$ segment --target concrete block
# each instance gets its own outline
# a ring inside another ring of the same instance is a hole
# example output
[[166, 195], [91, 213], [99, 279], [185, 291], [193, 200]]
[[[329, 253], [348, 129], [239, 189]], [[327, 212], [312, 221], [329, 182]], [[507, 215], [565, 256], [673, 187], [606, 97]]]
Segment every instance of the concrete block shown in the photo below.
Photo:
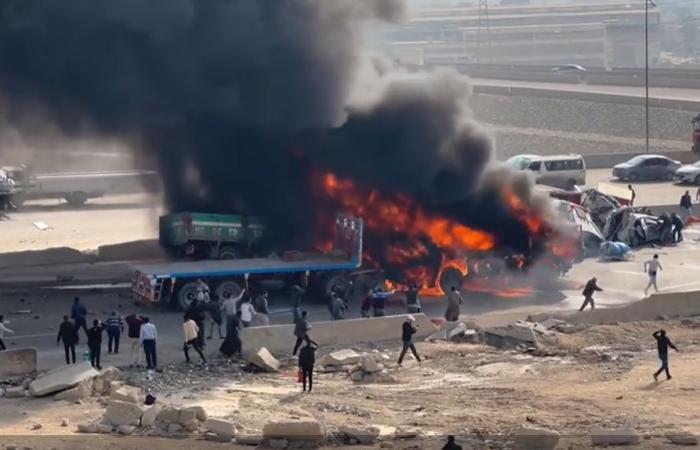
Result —
[[672, 443], [677, 445], [681, 445], [694, 446], [698, 445], [698, 437], [689, 432], [685, 431], [677, 431], [670, 433], [666, 434], [666, 438]]
[[556, 447], [560, 438], [560, 434], [558, 432], [541, 428], [529, 427], [522, 427], [514, 432], [514, 442], [516, 450], [554, 450]]
[[93, 379], [87, 378], [78, 384], [76, 387], [62, 391], [54, 395], [54, 400], [59, 401], [61, 400], [69, 402], [74, 402], [78, 400], [86, 399], [92, 397], [93, 393]]
[[157, 416], [163, 408], [163, 406], [159, 404], [155, 404], [149, 407], [144, 407], [140, 425], [142, 427], [152, 427], [155, 425]]
[[640, 441], [641, 437], [640, 433], [636, 430], [632, 428], [621, 428], [619, 429], [594, 429], [591, 433], [591, 440], [593, 445], [599, 445], [603, 446], [608, 445], [632, 445], [637, 443]]
[[82, 362], [82, 363], [64, 366], [46, 373], [37, 378], [30, 385], [30, 394], [34, 396], [45, 396], [51, 394], [76, 386], [84, 380], [100, 375], [98, 371], [91, 367], [89, 362]]
[[158, 413], [156, 417], [156, 421], [161, 424], [166, 425], [179, 422], [178, 421], [180, 411], [178, 409], [171, 406], [166, 406], [161, 409]]
[[23, 348], [17, 349], [7, 350], [0, 352], [0, 377], [8, 377], [28, 375], [34, 373], [37, 369], [37, 356], [35, 348]]
[[105, 421], [114, 426], [130, 425], [139, 427], [143, 411], [139, 405], [129, 402], [125, 402], [117, 400], [109, 400], [104, 417]]
[[365, 355], [361, 357], [360, 364], [362, 371], [366, 373], [372, 373], [379, 372], [383, 369], [383, 365], [379, 364], [370, 356]]
[[267, 348], [263, 347], [253, 352], [248, 353], [246, 357], [246, 361], [264, 371], [269, 372], [278, 372], [280, 367], [280, 362], [271, 354]]
[[318, 363], [321, 366], [335, 366], [352, 365], [357, 364], [361, 361], [362, 355], [351, 349], [345, 349], [332, 352], [323, 356]]
[[6, 389], [5, 391], [5, 395], [3, 395], [7, 398], [21, 398], [26, 396], [25, 392], [27, 391], [21, 386], [17, 386], [15, 387], [11, 387]]
[[381, 430], [378, 428], [371, 426], [354, 426], [344, 425], [339, 428], [339, 432], [345, 434], [350, 439], [355, 439], [359, 444], [366, 445], [374, 444], [378, 438]]
[[141, 389], [136, 387], [130, 386], [123, 386], [113, 391], [110, 395], [110, 399], [124, 401], [139, 404], [143, 402], [143, 394]]
[[233, 439], [236, 435], [237, 431], [235, 424], [233, 422], [221, 419], [211, 418], [207, 422], [207, 429], [212, 433], [225, 440], [229, 441]]
[[325, 434], [319, 422], [310, 419], [300, 420], [278, 421], [267, 423], [263, 428], [263, 438], [266, 440], [275, 439], [302, 440], [318, 442], [323, 441]]
[[196, 411], [193, 409], [183, 409], [179, 411], [178, 419], [178, 423], [184, 426], [186, 424], [192, 421], [196, 421]]

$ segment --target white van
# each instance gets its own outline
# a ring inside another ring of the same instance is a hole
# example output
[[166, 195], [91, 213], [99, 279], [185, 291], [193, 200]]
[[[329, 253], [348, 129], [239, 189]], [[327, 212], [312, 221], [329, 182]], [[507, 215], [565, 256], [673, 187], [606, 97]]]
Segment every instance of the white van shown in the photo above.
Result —
[[585, 162], [582, 156], [577, 154], [545, 156], [524, 154], [513, 156], [507, 160], [506, 164], [512, 168], [518, 170], [525, 170], [532, 173], [537, 184], [542, 184], [565, 189], [572, 189], [577, 185], [585, 185], [586, 171]]

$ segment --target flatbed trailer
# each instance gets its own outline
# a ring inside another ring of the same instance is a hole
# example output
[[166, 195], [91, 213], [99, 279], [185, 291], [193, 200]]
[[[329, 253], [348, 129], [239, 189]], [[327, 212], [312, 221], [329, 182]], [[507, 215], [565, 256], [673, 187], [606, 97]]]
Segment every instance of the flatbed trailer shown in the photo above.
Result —
[[220, 300], [237, 296], [250, 281], [258, 282], [275, 280], [284, 285], [298, 284], [326, 296], [336, 289], [347, 291], [355, 276], [366, 275], [361, 269], [363, 220], [339, 215], [336, 221], [336, 234], [332, 251], [327, 253], [288, 253], [277, 257], [216, 260], [164, 262], [137, 264], [132, 267], [134, 275], [132, 289], [137, 301], [148, 303], [172, 302], [185, 310], [200, 290], [198, 280], [204, 281]]

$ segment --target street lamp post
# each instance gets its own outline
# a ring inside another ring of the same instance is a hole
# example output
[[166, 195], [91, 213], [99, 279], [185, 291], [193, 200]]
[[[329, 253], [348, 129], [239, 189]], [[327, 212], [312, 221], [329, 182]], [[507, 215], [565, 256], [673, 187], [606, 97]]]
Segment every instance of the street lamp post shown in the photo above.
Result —
[[649, 153], [649, 83], [649, 4], [651, 0], [645, 0], [645, 149], [646, 153]]

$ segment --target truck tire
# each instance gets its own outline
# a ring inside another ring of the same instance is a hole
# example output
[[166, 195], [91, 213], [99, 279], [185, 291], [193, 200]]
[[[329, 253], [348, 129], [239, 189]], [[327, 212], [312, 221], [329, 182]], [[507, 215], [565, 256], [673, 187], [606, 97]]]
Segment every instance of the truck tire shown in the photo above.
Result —
[[232, 280], [227, 280], [222, 282], [216, 287], [215, 292], [220, 302], [222, 302], [230, 298], [235, 298], [241, 293], [242, 289], [241, 285], [237, 282]]
[[218, 259], [224, 260], [237, 259], [241, 256], [239, 251], [236, 247], [230, 246], [224, 246], [219, 249]]
[[176, 304], [182, 311], [186, 311], [189, 307], [191, 303], [195, 300], [198, 292], [198, 283], [194, 282], [190, 282], [185, 284], [181, 286], [177, 290], [175, 298], [176, 300]]
[[442, 272], [438, 281], [440, 287], [445, 294], [449, 293], [453, 286], [459, 290], [460, 287], [464, 278], [462, 274], [457, 268], [451, 267], [446, 267]]
[[82, 206], [86, 203], [88, 199], [86, 194], [82, 192], [73, 192], [65, 197], [65, 199], [70, 206], [74, 207], [78, 207]]
[[325, 296], [325, 298], [329, 297], [331, 293], [336, 289], [339, 293], [346, 298], [349, 291], [350, 286], [350, 282], [346, 274], [335, 274], [324, 278], [322, 288], [322, 292]]

